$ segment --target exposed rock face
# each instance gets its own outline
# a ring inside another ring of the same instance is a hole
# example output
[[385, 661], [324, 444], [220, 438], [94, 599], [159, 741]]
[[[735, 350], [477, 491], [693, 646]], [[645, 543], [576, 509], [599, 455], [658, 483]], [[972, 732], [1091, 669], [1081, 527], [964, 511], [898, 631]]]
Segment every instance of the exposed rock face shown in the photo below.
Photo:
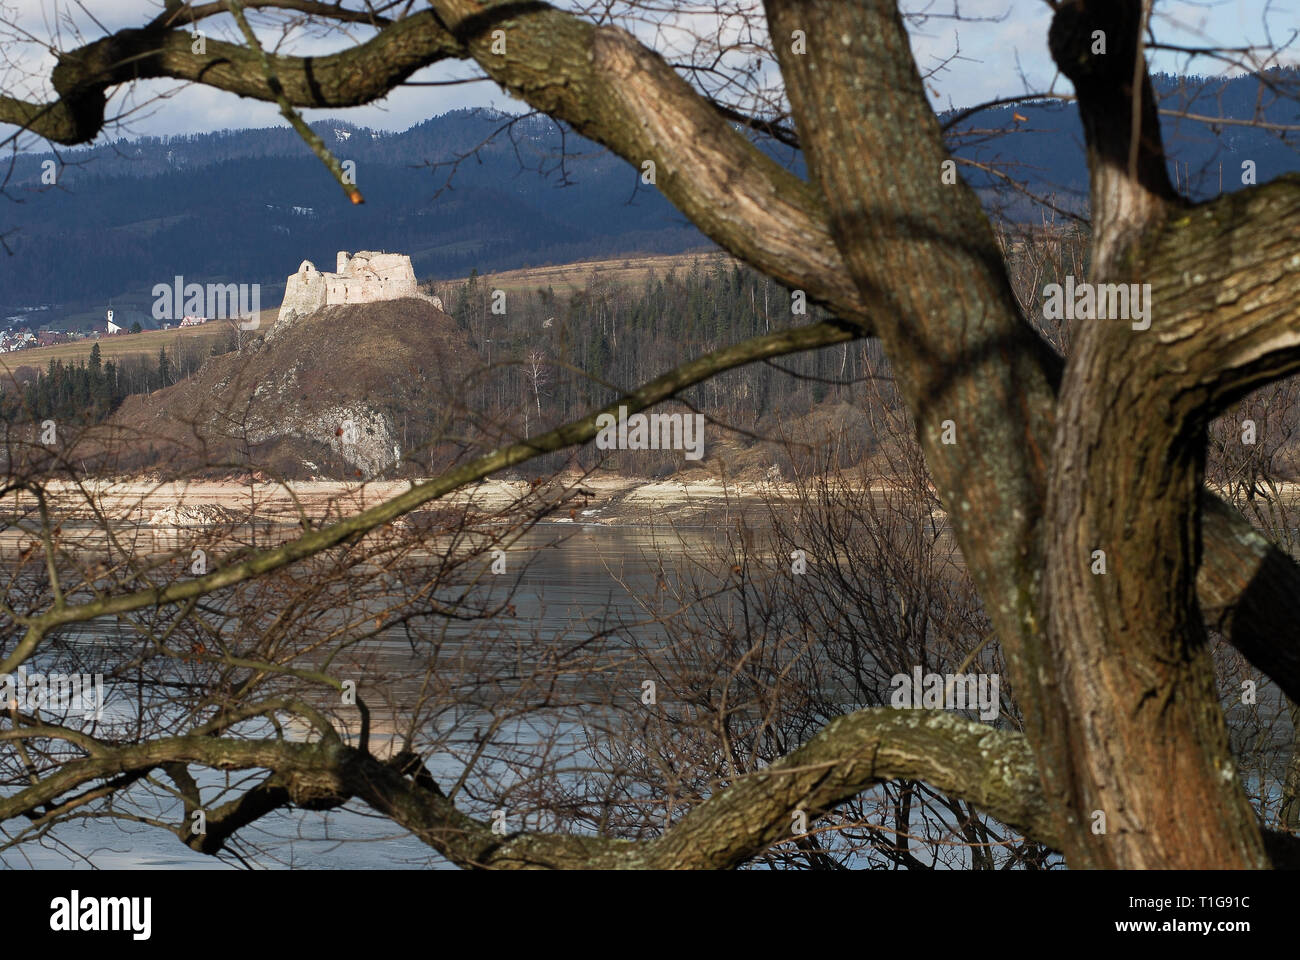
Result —
[[174, 527], [205, 526], [243, 521], [246, 517], [229, 509], [215, 504], [170, 505], [152, 514], [148, 522], [152, 526]]
[[[366, 477], [375, 476], [400, 461], [401, 452], [391, 419], [361, 401], [298, 411], [294, 417], [268, 419], [260, 417], [249, 417], [247, 437], [249, 442], [257, 444], [287, 436], [325, 444], [339, 457]], [[296, 386], [296, 371], [291, 371], [281, 383], [260, 385], [255, 394], [267, 395], [273, 391], [281, 397], [292, 396]]]
[[419, 292], [409, 256], [373, 251], [361, 251], [352, 256], [345, 251], [338, 251], [335, 272], [321, 272], [311, 261], [303, 260], [297, 272], [287, 278], [285, 294], [276, 322], [267, 334], [268, 340], [276, 336], [298, 317], [309, 315], [326, 306], [352, 304], [363, 304], [409, 297], [430, 301]]

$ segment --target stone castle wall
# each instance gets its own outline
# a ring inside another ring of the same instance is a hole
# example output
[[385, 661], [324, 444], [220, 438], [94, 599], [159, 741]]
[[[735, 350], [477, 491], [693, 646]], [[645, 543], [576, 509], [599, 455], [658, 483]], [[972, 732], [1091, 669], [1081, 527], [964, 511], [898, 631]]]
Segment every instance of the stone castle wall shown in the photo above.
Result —
[[303, 260], [298, 271], [287, 278], [284, 298], [272, 332], [298, 317], [308, 315], [326, 306], [340, 304], [362, 304], [408, 297], [421, 297], [409, 256], [371, 251], [361, 251], [350, 257], [345, 250], [337, 253], [336, 272], [321, 272], [309, 261]]

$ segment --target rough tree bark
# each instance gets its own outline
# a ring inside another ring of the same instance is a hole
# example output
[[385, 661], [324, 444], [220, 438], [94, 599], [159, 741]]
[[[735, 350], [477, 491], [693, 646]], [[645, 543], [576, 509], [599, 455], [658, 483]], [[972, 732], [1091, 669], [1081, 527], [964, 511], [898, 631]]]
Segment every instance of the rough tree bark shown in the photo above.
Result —
[[[1175, 196], [1166, 176], [1153, 98], [1139, 48], [1141, 4], [1073, 3], [1060, 9], [1051, 30], [1052, 53], [1077, 86], [1093, 172], [1094, 248], [1091, 282], [1150, 283], [1151, 327], [1138, 331], [1124, 318], [1082, 323], [1062, 385], [1048, 509], [1047, 599], [1053, 663], [1048, 693], [1050, 748], [1040, 755], [1048, 795], [1075, 815], [1067, 818], [1066, 855], [1081, 866], [1259, 867], [1267, 863], [1256, 817], [1236, 774], [1195, 592], [1207, 422], [1250, 388], [1295, 368], [1300, 315], [1279, 291], [1300, 262], [1295, 256], [1297, 200], [1294, 184], [1282, 181], [1189, 209]], [[1107, 830], [1098, 836], [1089, 829], [1089, 810], [1105, 814]], [[1093, 550], [1104, 550], [1108, 570], [1101, 576], [1091, 570]], [[1107, 53], [1094, 53], [1093, 30], [1105, 32]], [[1135, 149], [1131, 130], [1142, 130]]]

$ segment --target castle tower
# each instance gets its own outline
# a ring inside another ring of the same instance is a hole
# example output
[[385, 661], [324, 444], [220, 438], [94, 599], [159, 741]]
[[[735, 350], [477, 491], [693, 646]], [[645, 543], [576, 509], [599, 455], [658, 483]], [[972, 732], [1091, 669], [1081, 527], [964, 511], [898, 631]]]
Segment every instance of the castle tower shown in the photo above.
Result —
[[392, 254], [375, 251], [359, 251], [351, 255], [346, 251], [337, 251], [336, 272], [321, 272], [309, 260], [302, 261], [297, 272], [286, 278], [284, 296], [276, 322], [266, 337], [270, 341], [298, 317], [307, 316], [326, 306], [352, 304], [365, 304], [404, 298], [430, 299], [420, 294], [410, 257], [402, 254]]

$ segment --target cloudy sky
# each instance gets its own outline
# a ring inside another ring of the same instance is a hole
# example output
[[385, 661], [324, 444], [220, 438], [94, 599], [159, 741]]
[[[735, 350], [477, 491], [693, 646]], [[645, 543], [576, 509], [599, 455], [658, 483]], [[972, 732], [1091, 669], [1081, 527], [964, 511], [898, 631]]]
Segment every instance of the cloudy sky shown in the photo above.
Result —
[[[937, 16], [912, 25], [913, 49], [922, 70], [950, 61], [928, 84], [937, 107], [965, 106], [991, 98], [1041, 90], [1071, 91], [1068, 82], [1057, 76], [1045, 46], [1051, 11], [1042, 0], [959, 0], [963, 23]], [[0, 91], [30, 99], [49, 98], [48, 76], [53, 60], [45, 46], [67, 49], [112, 29], [139, 25], [162, 9], [159, 0], [0, 0], [0, 19], [14, 26], [0, 30]], [[1154, 23], [1158, 40], [1173, 46], [1284, 45], [1299, 22], [1300, 0], [1159, 0]], [[150, 82], [117, 94], [111, 110], [131, 111], [124, 127], [113, 134], [166, 135], [283, 123], [275, 107], [202, 87]], [[514, 111], [521, 106], [490, 81], [465, 85], [399, 88], [382, 102], [347, 111], [329, 111], [359, 124], [400, 131], [433, 115], [458, 107], [491, 106]], [[1237, 69], [1211, 59], [1165, 53], [1154, 55], [1154, 66], [1169, 72], [1232, 73]], [[346, 43], [339, 36], [315, 38], [297, 35], [286, 49], [299, 53], [327, 53]], [[469, 67], [453, 64], [428, 68], [413, 80], [444, 80], [472, 75]], [[953, 0], [907, 0], [905, 9], [950, 10]], [[226, 39], [235, 39], [229, 17], [211, 20], [205, 28]], [[1297, 64], [1300, 47], [1284, 50], [1280, 62]], [[671, 33], [659, 35], [658, 49], [672, 42]], [[268, 31], [263, 37], [268, 45], [278, 39]]]

